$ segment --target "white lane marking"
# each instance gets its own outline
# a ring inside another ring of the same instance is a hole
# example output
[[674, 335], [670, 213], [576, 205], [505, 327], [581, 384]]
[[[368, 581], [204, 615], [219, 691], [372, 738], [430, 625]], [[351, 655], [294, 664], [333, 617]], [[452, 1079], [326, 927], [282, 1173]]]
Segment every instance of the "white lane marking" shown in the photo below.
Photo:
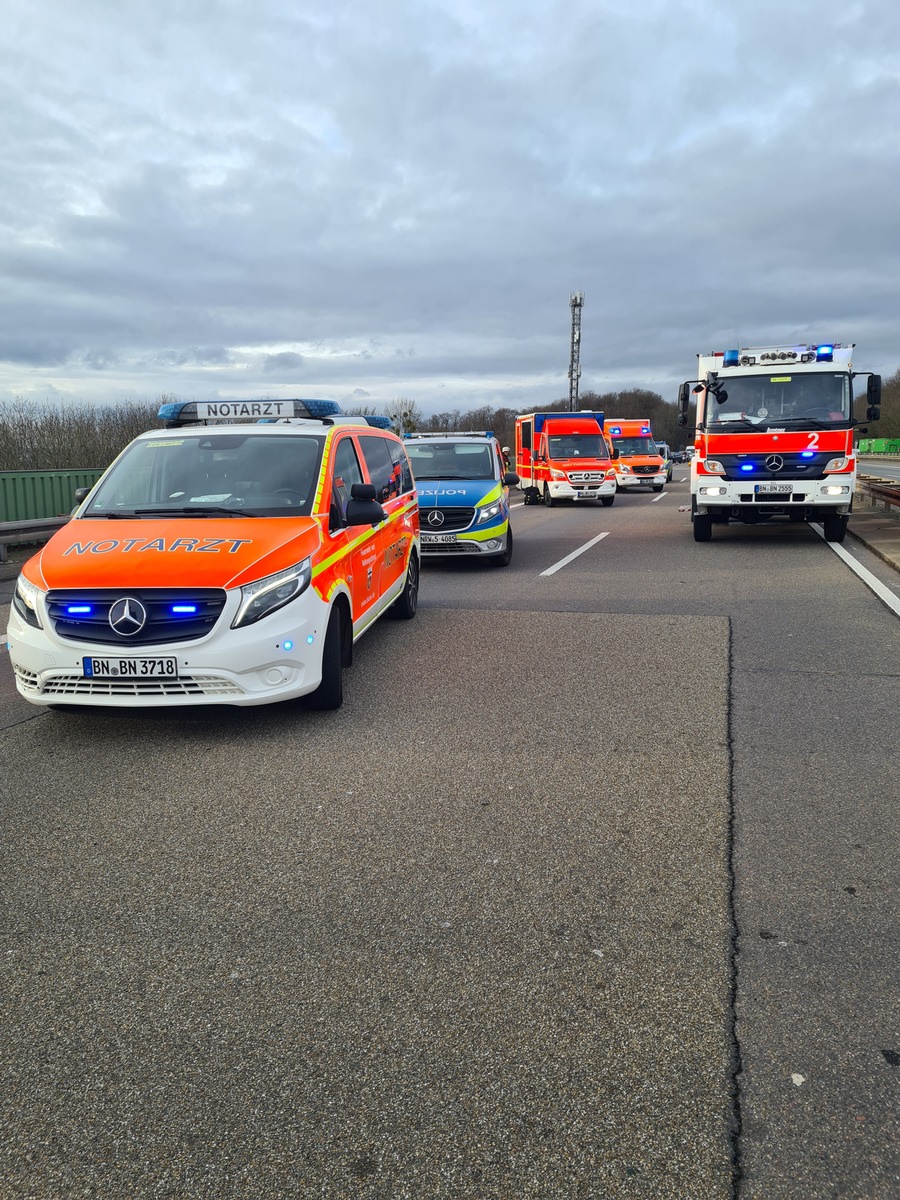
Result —
[[[859, 563], [839, 544], [825, 542], [841, 559], [896, 615], [900, 617], [900, 600], [896, 597], [866, 568]], [[813, 529], [824, 539], [824, 530], [821, 524], [811, 523]]]
[[653, 498], [651, 502], [655, 503], [662, 499], [670, 493], [664, 491]]
[[541, 577], [552, 575], [596, 544], [604, 538], [610, 535], [607, 531], [598, 535], [541, 573]]
[[512, 503], [508, 506], [511, 508], [516, 508], [525, 506], [525, 502], [521, 501], [516, 503]]
[[688, 477], [684, 477], [677, 481], [682, 483], [688, 481]]

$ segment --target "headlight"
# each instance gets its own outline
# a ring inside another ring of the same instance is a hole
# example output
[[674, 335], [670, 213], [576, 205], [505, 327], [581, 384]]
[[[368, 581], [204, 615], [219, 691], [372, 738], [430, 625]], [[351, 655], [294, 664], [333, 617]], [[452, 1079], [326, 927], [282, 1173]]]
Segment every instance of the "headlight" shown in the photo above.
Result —
[[606, 478], [610, 479], [615, 478], [616, 472], [614, 468], [609, 468], [606, 472]]
[[232, 628], [249, 625], [282, 607], [304, 592], [309, 585], [311, 578], [311, 559], [307, 559], [290, 568], [241, 587], [241, 603], [237, 614], [232, 624]]
[[840, 456], [832, 459], [827, 463], [824, 469], [824, 473], [845, 470], [848, 464], [848, 460], [846, 456]]
[[38, 612], [38, 599], [44, 592], [20, 574], [17, 580], [13, 601], [14, 606], [19, 614], [28, 624], [36, 628], [43, 628]]
[[711, 474], [719, 474], [724, 475], [725, 471], [723, 466], [719, 461], [707, 459], [702, 465], [706, 473]]
[[619, 470], [623, 473], [632, 473], [631, 467], [626, 464], [620, 464]]
[[723, 487], [699, 487], [699, 495], [716, 496], [727, 495], [727, 488]]
[[551, 468], [550, 473], [550, 478], [557, 480], [566, 480], [567, 476], [565, 472], [560, 470]]
[[496, 517], [502, 512], [502, 500], [498, 500], [478, 510], [476, 520], [476, 524], [483, 523]]

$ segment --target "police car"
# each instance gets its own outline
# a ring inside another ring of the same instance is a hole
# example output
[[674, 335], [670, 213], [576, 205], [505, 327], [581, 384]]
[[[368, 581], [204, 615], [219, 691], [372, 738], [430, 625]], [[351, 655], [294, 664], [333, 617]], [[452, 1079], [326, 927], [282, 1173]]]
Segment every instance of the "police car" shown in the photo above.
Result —
[[151, 706], [224, 704], [256, 705], [308, 695], [312, 707], [338, 709], [343, 699], [343, 669], [351, 664], [353, 643], [384, 613], [407, 620], [416, 614], [419, 579], [419, 519], [412, 472], [402, 441], [374, 419], [343, 417], [334, 401], [278, 401], [166, 404], [159, 411], [166, 428], [141, 435], [128, 446], [81, 501], [70, 520], [21, 570], [10, 611], [8, 645], [19, 694], [35, 705]]
[[423, 556], [481, 556], [503, 567], [510, 563], [513, 549], [513, 536], [509, 521], [509, 487], [519, 483], [518, 474], [507, 470], [504, 456], [498, 441], [489, 430], [469, 433], [407, 434], [405, 445], [411, 461], [419, 499], [421, 527], [421, 547]]

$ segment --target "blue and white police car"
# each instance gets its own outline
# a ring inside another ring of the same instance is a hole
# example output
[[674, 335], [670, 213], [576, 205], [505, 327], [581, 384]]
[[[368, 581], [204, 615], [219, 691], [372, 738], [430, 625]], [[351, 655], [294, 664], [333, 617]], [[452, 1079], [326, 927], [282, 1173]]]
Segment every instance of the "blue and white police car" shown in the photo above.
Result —
[[500, 444], [491, 431], [455, 433], [411, 434], [404, 439], [415, 480], [420, 514], [422, 559], [441, 556], [481, 556], [500, 566], [510, 565], [513, 548], [513, 536], [509, 520], [509, 488], [519, 483], [518, 474], [508, 470]]

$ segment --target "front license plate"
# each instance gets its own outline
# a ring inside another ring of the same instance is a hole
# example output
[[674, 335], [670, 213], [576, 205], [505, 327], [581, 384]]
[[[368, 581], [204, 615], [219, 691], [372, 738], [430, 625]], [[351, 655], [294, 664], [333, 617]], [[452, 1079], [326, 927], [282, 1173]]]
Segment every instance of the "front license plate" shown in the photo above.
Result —
[[128, 658], [84, 657], [83, 662], [84, 678], [177, 678], [177, 659], [173, 657], [147, 658]]
[[599, 493], [595, 490], [583, 490], [575, 493], [575, 499], [596, 499]]
[[757, 495], [776, 494], [788, 494], [792, 492], [793, 488], [793, 483], [767, 483], [755, 485], [755, 491]]
[[455, 534], [423, 534], [420, 535], [422, 544], [446, 544], [456, 542], [457, 538]]

